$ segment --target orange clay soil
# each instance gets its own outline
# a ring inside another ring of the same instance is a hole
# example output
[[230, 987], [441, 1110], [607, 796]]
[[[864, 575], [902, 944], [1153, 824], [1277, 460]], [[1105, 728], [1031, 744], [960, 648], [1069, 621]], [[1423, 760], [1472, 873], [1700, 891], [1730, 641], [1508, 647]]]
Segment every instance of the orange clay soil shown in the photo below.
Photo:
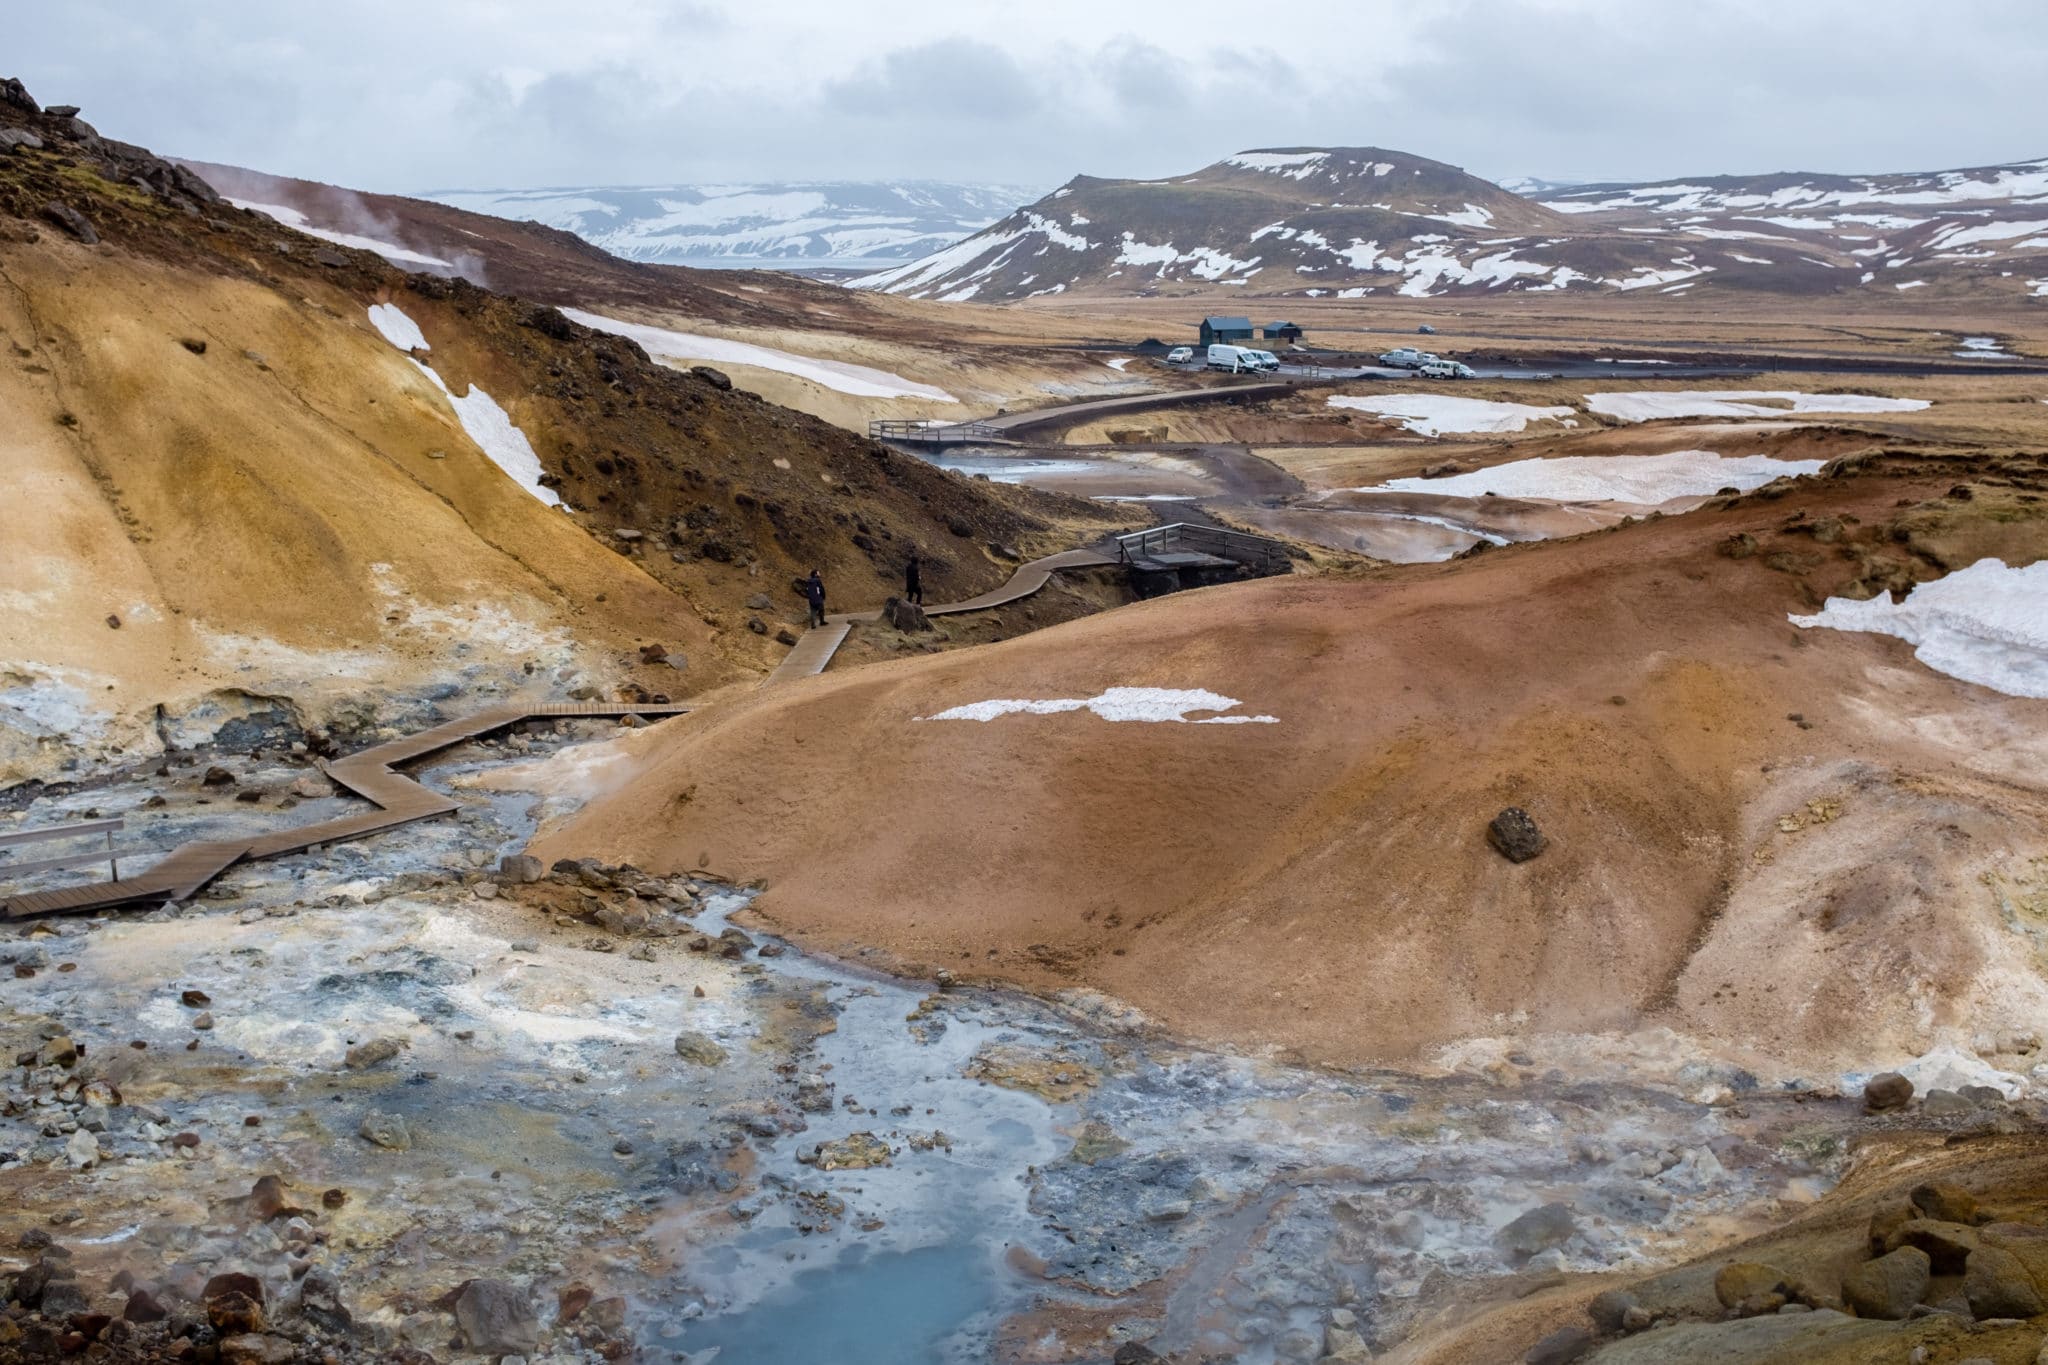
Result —
[[[910, 968], [1104, 991], [1197, 1038], [1281, 1044], [1317, 1062], [1410, 1061], [1459, 1036], [1669, 1025], [1807, 1068], [1925, 1049], [1945, 1029], [2025, 1027], [2048, 1002], [2029, 947], [2001, 916], [2048, 903], [2048, 703], [2010, 698], [1935, 674], [1891, 638], [1794, 630], [1785, 617], [1856, 576], [1883, 578], [1891, 551], [2029, 562], [2048, 550], [2048, 526], [2027, 496], [1989, 487], [1972, 502], [1943, 499], [1962, 462], [1907, 460], [1602, 533], [1356, 579], [1272, 580], [1167, 597], [974, 651], [858, 669], [760, 693], [678, 724], [641, 773], [543, 841], [537, 852], [766, 879], [756, 910], [768, 921], [829, 952], [875, 947]], [[920, 721], [947, 708], [993, 698], [1086, 698], [1116, 685], [1210, 689], [1279, 724], [1113, 724], [1087, 712], [1005, 716], [988, 723]], [[1487, 846], [1486, 822], [1507, 805], [1527, 807], [1551, 841], [1537, 860], [1513, 866]], [[1800, 531], [1823, 512], [1852, 517], [1840, 541]], [[1733, 558], [1721, 542], [1746, 530], [1760, 548]]]

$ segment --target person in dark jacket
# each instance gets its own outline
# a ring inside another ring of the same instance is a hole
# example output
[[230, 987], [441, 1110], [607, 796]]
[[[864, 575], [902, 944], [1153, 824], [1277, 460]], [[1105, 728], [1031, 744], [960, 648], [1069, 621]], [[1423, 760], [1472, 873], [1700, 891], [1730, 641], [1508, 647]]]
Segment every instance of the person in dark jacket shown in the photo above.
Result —
[[905, 600], [921, 606], [924, 600], [921, 584], [921, 567], [919, 555], [913, 550], [909, 557], [905, 571]]
[[825, 589], [819, 571], [813, 568], [804, 589], [809, 608], [810, 626], [814, 628], [825, 626]]

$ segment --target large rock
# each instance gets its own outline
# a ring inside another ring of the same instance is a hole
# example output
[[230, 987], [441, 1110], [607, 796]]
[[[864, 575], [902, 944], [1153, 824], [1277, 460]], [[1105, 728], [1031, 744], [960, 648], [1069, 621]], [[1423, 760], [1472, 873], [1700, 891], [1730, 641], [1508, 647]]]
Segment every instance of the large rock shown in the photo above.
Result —
[[1956, 1185], [1941, 1183], [1930, 1183], [1914, 1187], [1909, 1196], [1910, 1202], [1926, 1219], [1964, 1225], [1973, 1225], [1981, 1221], [1979, 1204], [1975, 1195]]
[[1487, 839], [1494, 849], [1513, 863], [1522, 863], [1537, 856], [1545, 849], [1547, 841], [1528, 812], [1519, 807], [1508, 807], [1497, 814], [1487, 827]]
[[1905, 1359], [1903, 1347], [1888, 1355], [1876, 1353], [1896, 1341], [1900, 1329], [1890, 1323], [1862, 1321], [1833, 1311], [1824, 1310], [1786, 1315], [1773, 1315], [1712, 1323], [1687, 1323], [1644, 1333], [1607, 1345], [1596, 1358], [1600, 1365], [1776, 1365], [1821, 1358], [1837, 1361]]
[[470, 1349], [492, 1355], [532, 1353], [539, 1347], [540, 1322], [525, 1291], [504, 1280], [480, 1279], [467, 1282], [455, 1300], [455, 1317], [464, 1342]]
[[1874, 1113], [1903, 1108], [1911, 1099], [1914, 1092], [1913, 1083], [1898, 1072], [1887, 1072], [1872, 1076], [1865, 1086], [1864, 1100], [1866, 1111]]
[[922, 606], [893, 596], [886, 600], [883, 611], [884, 619], [892, 628], [905, 633], [927, 632], [933, 629], [928, 616]]
[[1494, 1234], [1496, 1244], [1511, 1259], [1518, 1262], [1568, 1241], [1577, 1230], [1569, 1205], [1555, 1202], [1525, 1211]]
[[674, 1045], [676, 1054], [684, 1060], [703, 1066], [716, 1066], [722, 1064], [727, 1058], [726, 1050], [714, 1040], [701, 1032], [685, 1031], [676, 1036]]
[[0, 104], [27, 114], [39, 114], [41, 110], [20, 79], [11, 77], [0, 80]]
[[1903, 1321], [1927, 1291], [1932, 1272], [1929, 1255], [1916, 1247], [1904, 1247], [1857, 1267], [1843, 1277], [1842, 1297], [1861, 1317]]
[[1962, 1290], [1974, 1315], [1979, 1318], [2030, 1318], [2048, 1310], [2048, 1306], [2024, 1263], [2012, 1253], [1992, 1246], [1979, 1246], [1968, 1258]]
[[413, 1142], [411, 1133], [403, 1118], [397, 1115], [373, 1109], [366, 1112], [359, 1126], [359, 1135], [377, 1147], [398, 1151], [410, 1150]]
[[100, 240], [99, 235], [89, 220], [75, 208], [58, 200], [43, 205], [42, 216], [82, 243], [88, 245], [97, 244]]
[[1714, 1285], [1716, 1297], [1724, 1308], [1735, 1309], [1775, 1294], [1782, 1297], [1786, 1279], [1784, 1272], [1768, 1264], [1749, 1262], [1734, 1262], [1725, 1266], [1716, 1274]]
[[1882, 1251], [1889, 1252], [1904, 1247], [1916, 1247], [1927, 1254], [1934, 1274], [1960, 1274], [1971, 1255], [1979, 1246], [1979, 1239], [1974, 1230], [1957, 1223], [1915, 1218], [1908, 1220], [1893, 1229], [1886, 1239]]
[[[1611, 1289], [1596, 1295], [1587, 1306], [1588, 1316], [1601, 1332], [1609, 1334], [1623, 1331], [1631, 1310], [1641, 1308], [1638, 1299], [1627, 1290]], [[1717, 1294], [1719, 1289], [1719, 1281], [1717, 1276]]]

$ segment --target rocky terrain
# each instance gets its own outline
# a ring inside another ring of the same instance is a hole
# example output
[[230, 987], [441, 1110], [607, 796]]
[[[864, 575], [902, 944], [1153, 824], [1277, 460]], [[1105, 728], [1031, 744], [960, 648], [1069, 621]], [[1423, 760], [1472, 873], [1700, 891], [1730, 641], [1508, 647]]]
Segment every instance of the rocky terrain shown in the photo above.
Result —
[[1520, 292], [1682, 293], [1698, 289], [1799, 296], [1934, 286], [2021, 297], [2048, 276], [2041, 163], [1925, 176], [1851, 178], [1793, 176], [1540, 191], [1534, 200], [1425, 157], [1370, 147], [1269, 149], [1239, 153], [1184, 177], [1151, 181], [1079, 178], [965, 240], [916, 262], [861, 277], [857, 286], [932, 300], [1012, 301], [1068, 294], [1247, 294], [1260, 297], [1455, 297]]

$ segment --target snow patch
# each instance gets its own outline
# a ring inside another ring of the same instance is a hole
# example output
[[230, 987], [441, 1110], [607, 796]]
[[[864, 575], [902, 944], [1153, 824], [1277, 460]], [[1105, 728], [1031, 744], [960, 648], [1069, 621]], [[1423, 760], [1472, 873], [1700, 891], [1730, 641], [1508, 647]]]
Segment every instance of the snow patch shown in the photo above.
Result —
[[458, 398], [432, 368], [415, 359], [414, 363], [448, 399], [466, 433], [485, 455], [522, 487], [547, 506], [561, 505], [560, 495], [539, 483], [544, 468], [523, 432], [513, 423], [506, 412], [483, 390], [472, 383], [467, 394]]
[[1795, 626], [1892, 635], [1915, 646], [1915, 658], [1938, 672], [2015, 696], [2048, 699], [2048, 560], [2015, 569], [1996, 559], [1984, 559], [1933, 582], [1918, 584], [1901, 603], [1882, 595], [1866, 601], [1830, 597], [1817, 615], [1789, 617]]
[[396, 264], [436, 266], [454, 270], [454, 263], [371, 237], [328, 230], [311, 224], [303, 212], [285, 206], [228, 198], [227, 202], [239, 208], [260, 213], [302, 233], [346, 248], [371, 251]]
[[1713, 391], [1675, 390], [1587, 394], [1588, 407], [1595, 413], [1631, 422], [1690, 417], [1741, 418], [1769, 418], [1797, 414], [1851, 414], [1916, 411], [1930, 407], [1929, 401], [1848, 394], [1813, 395], [1794, 391]]
[[1782, 477], [1804, 477], [1820, 471], [1824, 461], [1783, 461], [1764, 456], [1723, 457], [1711, 451], [1695, 450], [1650, 456], [1566, 457], [1515, 461], [1467, 474], [1432, 479], [1401, 478], [1365, 491], [1434, 493], [1453, 497], [1476, 498], [1491, 494], [1502, 497], [1578, 502], [1612, 501], [1653, 506], [1680, 497], [1709, 495], [1729, 486], [1746, 492]]
[[1386, 394], [1356, 397], [1334, 396], [1327, 400], [1328, 406], [1399, 418], [1404, 429], [1433, 437], [1448, 433], [1506, 433], [1523, 431], [1529, 422], [1570, 416], [1574, 409], [1561, 406], [1544, 407], [1431, 394]]
[[942, 389], [909, 381], [893, 373], [868, 367], [798, 355], [754, 344], [707, 337], [622, 321], [577, 309], [563, 308], [564, 315], [585, 326], [635, 340], [653, 357], [692, 361], [710, 361], [749, 366], [789, 374], [851, 396], [879, 398], [912, 397], [951, 404], [958, 400]]
[[[1110, 722], [1187, 723], [1190, 712], [1229, 712], [1242, 704], [1236, 699], [1205, 690], [1144, 687], [1112, 687], [1094, 697], [1082, 699], [1023, 700], [992, 700], [961, 705], [922, 719], [988, 721], [1010, 714], [1046, 715], [1087, 710]], [[1196, 724], [1278, 723], [1277, 717], [1262, 715], [1217, 715], [1190, 722]]]
[[368, 310], [369, 319], [381, 336], [401, 351], [426, 351], [432, 349], [417, 324], [393, 303], [371, 305]]

